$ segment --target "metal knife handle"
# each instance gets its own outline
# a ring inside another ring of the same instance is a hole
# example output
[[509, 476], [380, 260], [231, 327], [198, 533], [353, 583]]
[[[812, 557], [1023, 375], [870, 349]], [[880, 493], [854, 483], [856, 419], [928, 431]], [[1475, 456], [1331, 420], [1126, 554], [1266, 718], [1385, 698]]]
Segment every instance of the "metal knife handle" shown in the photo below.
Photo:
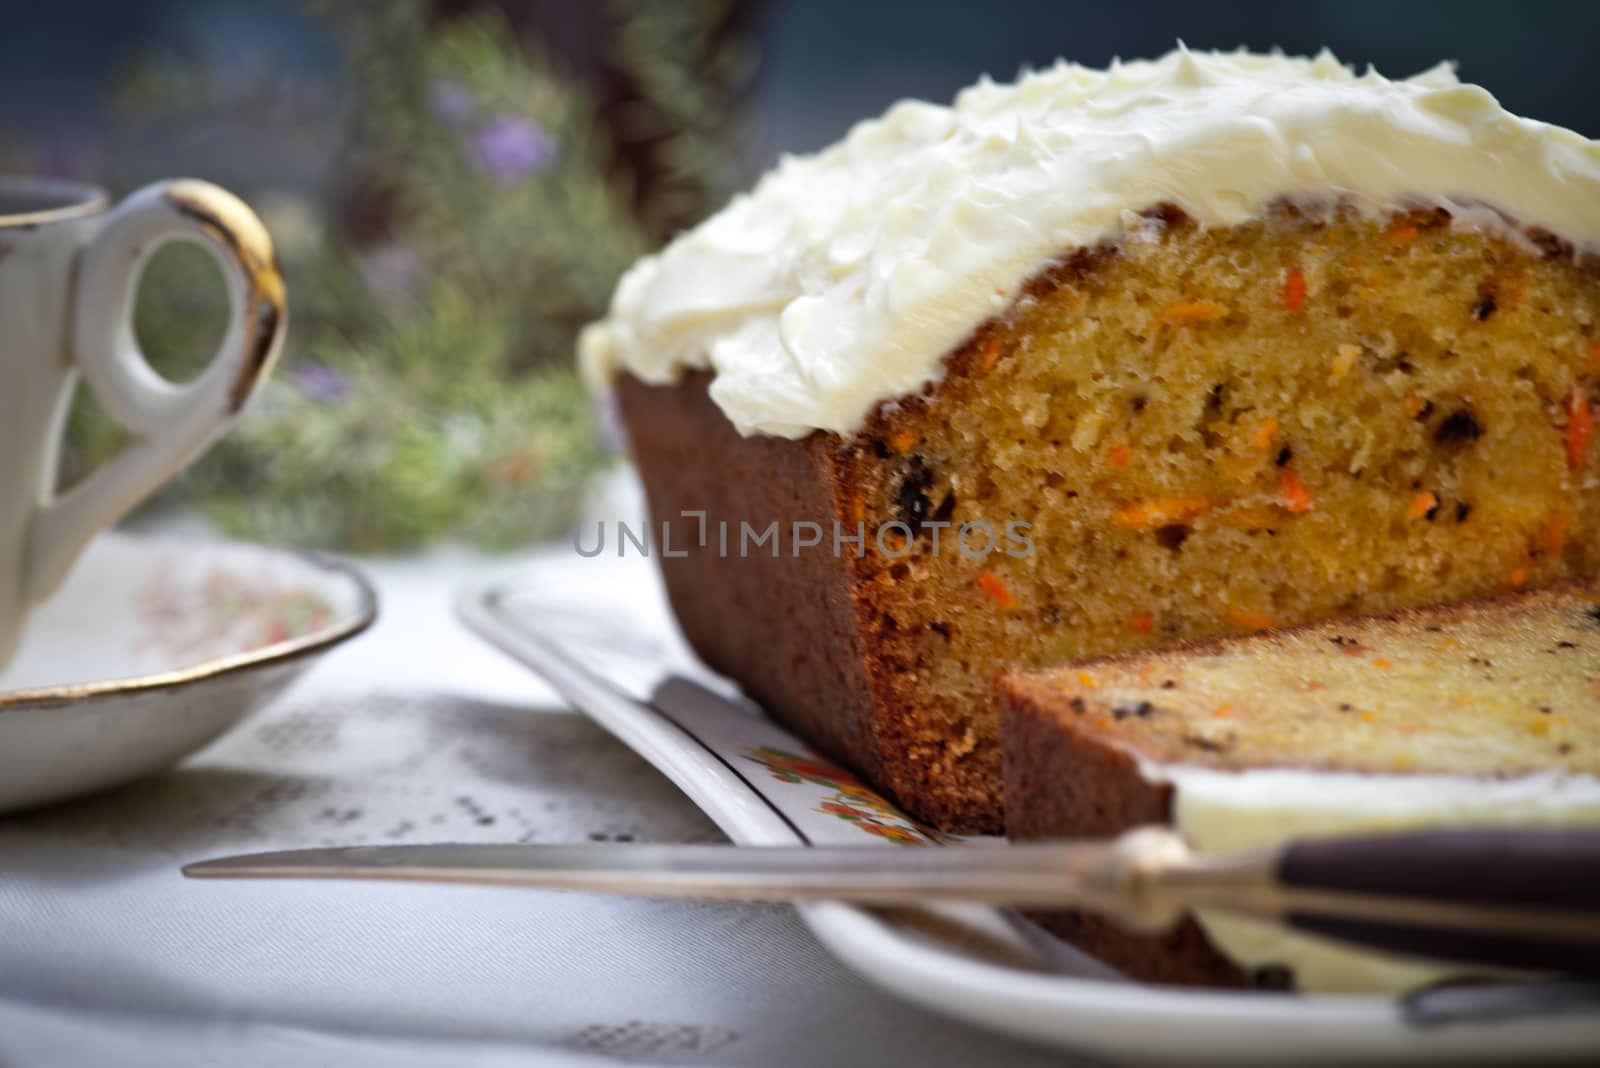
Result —
[[[1277, 879], [1284, 892], [1283, 921], [1299, 929], [1384, 950], [1484, 965], [1600, 976], [1600, 832], [1524, 829], [1430, 831], [1292, 842], [1279, 853]], [[1359, 898], [1375, 907], [1354, 910], [1348, 904]]]

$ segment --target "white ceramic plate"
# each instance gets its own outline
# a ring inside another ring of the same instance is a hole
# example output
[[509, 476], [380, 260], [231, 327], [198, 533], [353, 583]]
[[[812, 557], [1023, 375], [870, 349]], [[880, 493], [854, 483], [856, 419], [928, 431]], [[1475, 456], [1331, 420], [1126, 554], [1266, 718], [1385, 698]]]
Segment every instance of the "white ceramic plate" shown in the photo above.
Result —
[[[1496, 1061], [1593, 1056], [1600, 1047], [1600, 996], [1592, 986], [1442, 988], [1405, 999], [1183, 989], [1134, 983], [997, 909], [959, 908], [890, 913], [827, 903], [801, 908], [807, 923], [829, 949], [872, 981], [928, 1009], [1006, 1033], [1119, 1060], [1282, 1062], [1288, 1058], [1336, 1063], [1405, 1060]], [[995, 840], [947, 836], [917, 824], [848, 773], [816, 754], [694, 659], [675, 629], [645, 562], [587, 561], [529, 571], [466, 592], [458, 606], [473, 630], [534, 670], [565, 697], [666, 774], [735, 841], [744, 844], [882, 844], [887, 848], [941, 844], [978, 847]]]
[[0, 812], [34, 806], [117, 785], [163, 769], [209, 742], [281, 691], [321, 653], [368, 627], [376, 616], [376, 596], [364, 579], [346, 565], [302, 554], [225, 541], [113, 532], [96, 538], [59, 592], [33, 612], [17, 656], [0, 674]]

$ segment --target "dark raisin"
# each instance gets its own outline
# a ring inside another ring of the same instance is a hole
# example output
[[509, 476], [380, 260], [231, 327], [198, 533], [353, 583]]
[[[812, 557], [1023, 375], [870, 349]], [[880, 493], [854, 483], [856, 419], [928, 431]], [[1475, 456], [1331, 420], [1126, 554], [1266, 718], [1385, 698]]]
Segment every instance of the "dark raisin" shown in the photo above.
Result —
[[1541, 227], [1530, 227], [1524, 233], [1546, 258], [1571, 258], [1575, 249], [1571, 244], [1550, 231]]
[[1134, 714], [1132, 708], [1127, 706], [1119, 705], [1113, 708], [1112, 713], [1114, 718], [1119, 721], [1123, 720]]
[[881, 459], [886, 459], [893, 455], [886, 443], [880, 439], [873, 439], [872, 443], [872, 448], [875, 455]]
[[1476, 441], [1483, 434], [1483, 428], [1470, 408], [1461, 408], [1444, 419], [1435, 431], [1434, 436], [1436, 442], [1442, 445], [1464, 444]]
[[1552, 714], [1552, 710], [1551, 706], [1545, 705], [1538, 706], [1538, 710], [1541, 714], [1545, 714], [1547, 715]]
[[1133, 412], [1141, 412], [1145, 409], [1147, 402], [1146, 396], [1141, 395], [1135, 395], [1130, 401], [1130, 407]]
[[1588, 610], [1586, 615], [1590, 622], [1600, 626], [1600, 604]]
[[1146, 718], [1155, 712], [1155, 708], [1151, 701], [1140, 701], [1133, 709], [1134, 715], [1141, 718]]
[[1557, 644], [1557, 649], [1570, 649], [1577, 648], [1577, 644], [1573, 642], [1563, 640]]
[[937, 633], [947, 640], [951, 639], [951, 627], [946, 623], [937, 621], [928, 624], [929, 629]]
[[1574, 746], [1569, 742], [1563, 742], [1558, 746], [1557, 751], [1560, 755], [1567, 755], [1573, 752]]
[[898, 519], [909, 527], [914, 538], [924, 522], [931, 517], [932, 505], [927, 492], [934, 480], [933, 473], [919, 456], [913, 456], [897, 491]]
[[1340, 703], [1338, 706], [1338, 711], [1342, 713], [1347, 713], [1353, 711], [1353, 706], [1348, 703]]
[[1424, 514], [1425, 519], [1430, 522], [1435, 520], [1440, 510], [1440, 506], [1436, 501]]
[[1084, 701], [1081, 697], [1072, 697], [1069, 701], [1069, 708], [1074, 712], [1078, 714], [1083, 714], [1086, 710], [1086, 705]]
[[1473, 308], [1472, 313], [1473, 318], [1478, 321], [1485, 321], [1491, 317], [1497, 309], [1497, 301], [1492, 291], [1483, 294]]
[[1293, 455], [1292, 448], [1286, 445], [1278, 452], [1275, 461], [1276, 466], [1282, 467], [1287, 465], [1292, 459]]
[[1470, 502], [1462, 501], [1457, 503], [1455, 513], [1457, 523], [1466, 521], [1471, 512], [1473, 507]]
[[1183, 524], [1167, 524], [1156, 529], [1155, 534], [1157, 542], [1163, 547], [1175, 552], [1179, 551], [1191, 532], [1191, 528]]
[[1168, 690], [1176, 688], [1176, 680], [1168, 679], [1161, 682], [1161, 689]]
[[1425, 421], [1432, 416], [1434, 409], [1433, 402], [1426, 399], [1414, 418], [1418, 421]]

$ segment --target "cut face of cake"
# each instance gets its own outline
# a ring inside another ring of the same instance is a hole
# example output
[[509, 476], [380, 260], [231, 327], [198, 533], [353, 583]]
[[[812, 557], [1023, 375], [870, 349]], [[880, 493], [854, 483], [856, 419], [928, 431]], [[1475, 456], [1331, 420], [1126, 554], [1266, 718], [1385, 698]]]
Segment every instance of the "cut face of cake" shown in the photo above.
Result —
[[1600, 147], [1570, 132], [1515, 117], [1442, 68], [1405, 82], [1352, 74], [1330, 58], [1180, 53], [1100, 72], [1063, 64], [1006, 86], [983, 82], [947, 108], [903, 103], [818, 156], [788, 160], [751, 192], [626, 275], [608, 319], [585, 332], [582, 362], [596, 385], [615, 385], [656, 522], [670, 524], [673, 556], [657, 551], [679, 622], [700, 654], [778, 715], [922, 818], [954, 831], [1004, 826], [995, 679], [1010, 669], [1539, 585], [1600, 570], [1600, 448], [1590, 444], [1600, 345]]
[[[1252, 637], [1191, 643], [1167, 651], [1125, 654], [1006, 677], [1001, 686], [1009, 832], [1014, 839], [1112, 835], [1139, 825], [1173, 822], [1195, 849], [1220, 852], [1276, 845], [1291, 837], [1408, 829], [1430, 825], [1600, 827], [1600, 580], [1591, 579], [1526, 593], [1375, 618], [1338, 620]], [[1127, 934], [1091, 916], [1061, 914], [1044, 917], [1046, 924], [1138, 978], [1233, 986], [1275, 975], [1316, 990], [1404, 989], [1441, 978], [1448, 969], [1345, 948], [1250, 921], [1208, 915], [1161, 939]]]

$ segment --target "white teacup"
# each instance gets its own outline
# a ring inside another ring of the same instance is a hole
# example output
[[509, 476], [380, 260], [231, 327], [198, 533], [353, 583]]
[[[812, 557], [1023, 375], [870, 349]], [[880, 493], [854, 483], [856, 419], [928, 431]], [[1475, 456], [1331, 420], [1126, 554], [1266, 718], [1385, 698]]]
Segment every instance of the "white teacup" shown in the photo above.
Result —
[[[70, 181], [0, 178], [0, 668], [14, 655], [28, 610], [57, 587], [84, 546], [207, 447], [227, 427], [268, 372], [281, 346], [286, 318], [284, 289], [268, 234], [256, 216], [235, 196], [206, 182], [179, 179], [146, 186], [113, 210], [103, 190]], [[227, 282], [231, 314], [225, 337], [210, 364], [192, 381], [178, 386], [154, 371], [141, 352], [131, 323], [134, 299], [143, 266], [158, 247], [175, 240], [189, 240], [210, 249]], [[58, 457], [70, 402], [80, 373], [103, 408], [135, 438], [124, 451], [63, 493], [56, 493]]]

